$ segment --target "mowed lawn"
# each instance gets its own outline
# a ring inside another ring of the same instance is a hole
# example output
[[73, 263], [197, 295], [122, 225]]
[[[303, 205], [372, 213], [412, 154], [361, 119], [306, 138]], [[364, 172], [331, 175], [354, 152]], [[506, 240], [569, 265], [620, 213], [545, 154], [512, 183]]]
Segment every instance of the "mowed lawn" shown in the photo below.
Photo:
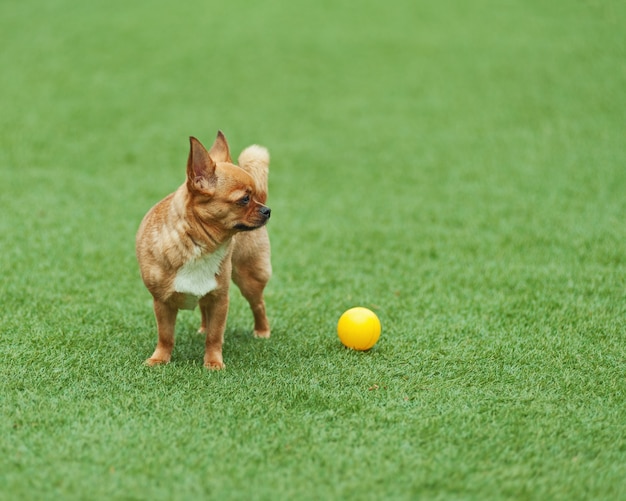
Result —
[[[250, 0], [169, 2], [36, 0], [0, 3], [0, 499], [301, 500], [526, 499], [531, 500], [626, 499], [626, 3], [614, 1], [538, 1], [254, 2]], [[173, 361], [164, 367], [144, 367], [157, 339], [150, 298], [140, 279], [134, 253], [134, 234], [145, 211], [183, 182], [190, 134], [209, 145], [221, 128], [236, 155], [251, 142], [266, 145], [271, 152], [270, 200], [274, 275], [265, 294], [273, 331], [270, 341], [253, 339], [249, 308], [233, 288], [224, 352], [226, 371], [208, 372], [202, 366], [203, 346], [198, 311], [180, 313]], [[343, 349], [335, 333], [340, 313], [357, 304], [374, 310], [384, 329], [378, 344], [367, 353]]]

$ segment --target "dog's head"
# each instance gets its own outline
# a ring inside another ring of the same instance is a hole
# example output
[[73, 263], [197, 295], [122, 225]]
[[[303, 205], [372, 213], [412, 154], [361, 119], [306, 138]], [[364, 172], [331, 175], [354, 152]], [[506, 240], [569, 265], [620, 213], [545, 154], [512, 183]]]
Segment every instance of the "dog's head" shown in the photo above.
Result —
[[190, 150], [187, 167], [187, 190], [189, 195], [187, 209], [210, 231], [228, 235], [236, 232], [254, 230], [266, 224], [270, 217], [271, 210], [257, 200], [257, 188], [251, 175], [239, 167], [233, 164], [226, 139], [220, 130], [214, 143], [209, 151], [194, 137], [190, 137]]

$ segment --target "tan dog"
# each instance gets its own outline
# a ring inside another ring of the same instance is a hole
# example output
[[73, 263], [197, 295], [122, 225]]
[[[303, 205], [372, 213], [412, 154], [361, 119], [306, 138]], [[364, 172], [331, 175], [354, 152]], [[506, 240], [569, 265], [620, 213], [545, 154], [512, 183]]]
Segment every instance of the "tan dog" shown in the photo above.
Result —
[[196, 138], [191, 137], [186, 182], [173, 193], [155, 205], [146, 215], [140, 225], [136, 238], [136, 251], [143, 280], [153, 297], [158, 333], [158, 341], [155, 351], [145, 363], [152, 365], [168, 363], [173, 349], [176, 318], [179, 309], [193, 309], [199, 304], [201, 312], [201, 332], [206, 333], [204, 366], [211, 369], [224, 369], [222, 351], [229, 301], [229, 287], [231, 276], [249, 303], [254, 316], [254, 336], [264, 338], [270, 337], [270, 328], [265, 309], [263, 291], [271, 275], [269, 239], [265, 225], [270, 216], [270, 209], [266, 207], [269, 154], [265, 148], [255, 145], [246, 148], [239, 157], [239, 166], [233, 165], [224, 135], [220, 131], [209, 152]]

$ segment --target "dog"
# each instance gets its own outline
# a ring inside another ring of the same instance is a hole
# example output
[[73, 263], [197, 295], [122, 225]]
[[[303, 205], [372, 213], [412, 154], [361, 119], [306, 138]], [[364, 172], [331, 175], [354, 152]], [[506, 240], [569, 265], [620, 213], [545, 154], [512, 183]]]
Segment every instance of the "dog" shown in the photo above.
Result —
[[177, 190], [156, 204], [143, 218], [136, 235], [136, 253], [143, 282], [152, 295], [159, 339], [154, 352], [145, 362], [149, 366], [169, 363], [174, 345], [177, 313], [181, 309], [194, 309], [198, 304], [201, 312], [201, 332], [206, 334], [204, 364], [207, 369], [217, 370], [225, 368], [222, 352], [229, 302], [229, 286], [232, 279], [250, 305], [254, 319], [254, 337], [269, 338], [270, 332], [263, 292], [271, 276], [270, 245], [266, 225], [272, 212], [266, 205], [268, 185], [269, 154], [266, 148], [256, 145], [246, 148], [238, 158], [239, 167], [232, 163], [228, 143], [220, 130], [209, 151], [195, 138], [191, 136], [186, 181]]

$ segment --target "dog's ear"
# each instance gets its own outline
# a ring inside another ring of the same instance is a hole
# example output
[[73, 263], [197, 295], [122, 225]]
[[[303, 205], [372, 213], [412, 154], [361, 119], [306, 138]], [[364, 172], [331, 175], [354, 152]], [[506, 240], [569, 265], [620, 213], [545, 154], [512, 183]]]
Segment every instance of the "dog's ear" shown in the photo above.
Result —
[[213, 144], [208, 153], [211, 158], [216, 162], [224, 162], [233, 163], [230, 155], [229, 148], [227, 141], [224, 135], [221, 131], [218, 131], [217, 136]]
[[194, 137], [190, 137], [190, 149], [187, 166], [187, 186], [190, 191], [199, 191], [208, 194], [212, 194], [216, 181], [216, 173], [215, 175], [216, 164], [204, 146]]

